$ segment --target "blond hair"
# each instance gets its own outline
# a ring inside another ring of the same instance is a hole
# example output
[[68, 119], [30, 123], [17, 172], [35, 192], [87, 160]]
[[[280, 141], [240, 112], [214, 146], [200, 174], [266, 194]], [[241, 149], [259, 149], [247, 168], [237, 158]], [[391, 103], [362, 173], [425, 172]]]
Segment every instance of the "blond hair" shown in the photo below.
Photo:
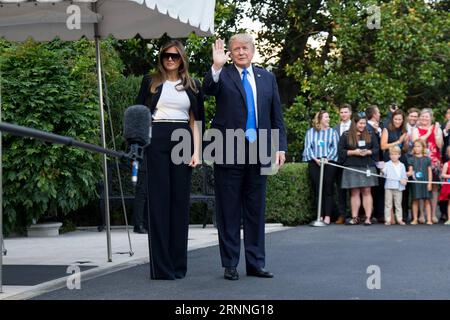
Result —
[[399, 154], [401, 154], [401, 150], [399, 146], [396, 145], [389, 148], [389, 153], [390, 155], [395, 154], [401, 155]]
[[414, 151], [414, 147], [416, 143], [419, 143], [422, 147], [422, 156], [427, 156], [427, 151], [425, 142], [422, 139], [418, 138], [420, 139], [416, 139], [413, 143], [413, 154], [415, 155]]
[[320, 131], [321, 129], [321, 123], [323, 116], [323, 115], [329, 113], [325, 110], [320, 110], [320, 111], [316, 113], [313, 119], [312, 124], [313, 128], [317, 131]]
[[420, 112], [420, 116], [421, 116], [426, 113], [428, 113], [430, 116], [430, 122], [432, 123], [434, 118], [433, 117], [433, 110], [430, 108], [423, 108]]
[[235, 41], [244, 42], [242, 43], [250, 44], [251, 47], [253, 52], [255, 51], [255, 45], [253, 37], [249, 34], [245, 33], [239, 33], [241, 34], [236, 34], [231, 37], [228, 42], [228, 46], [229, 50], [231, 50], [232, 44]]

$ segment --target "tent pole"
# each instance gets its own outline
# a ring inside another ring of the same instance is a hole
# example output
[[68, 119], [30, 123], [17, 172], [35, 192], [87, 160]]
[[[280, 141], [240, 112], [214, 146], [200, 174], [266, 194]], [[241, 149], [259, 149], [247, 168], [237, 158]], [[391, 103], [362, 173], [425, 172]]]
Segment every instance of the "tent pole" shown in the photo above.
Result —
[[[102, 74], [101, 63], [100, 38], [98, 35], [97, 30], [98, 26], [95, 25], [96, 32], [95, 41], [96, 50], [97, 72], [98, 88], [99, 94], [99, 98], [101, 129], [101, 134], [102, 144], [103, 148], [106, 148], [105, 125], [104, 113], [103, 94]], [[112, 262], [111, 243], [110, 213], [109, 200], [109, 189], [108, 178], [107, 161], [107, 157], [104, 153], [103, 157], [104, 187], [105, 214], [106, 232], [107, 236], [107, 240], [108, 262]]]

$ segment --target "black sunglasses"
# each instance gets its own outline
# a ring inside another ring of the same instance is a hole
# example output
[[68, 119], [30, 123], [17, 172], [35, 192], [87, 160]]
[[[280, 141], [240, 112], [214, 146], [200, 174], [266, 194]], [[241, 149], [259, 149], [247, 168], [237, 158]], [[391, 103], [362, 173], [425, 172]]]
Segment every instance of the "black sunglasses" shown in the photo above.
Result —
[[173, 61], [177, 61], [181, 58], [180, 54], [176, 53], [173, 53], [165, 52], [161, 54], [161, 58], [167, 60], [169, 60], [170, 57]]

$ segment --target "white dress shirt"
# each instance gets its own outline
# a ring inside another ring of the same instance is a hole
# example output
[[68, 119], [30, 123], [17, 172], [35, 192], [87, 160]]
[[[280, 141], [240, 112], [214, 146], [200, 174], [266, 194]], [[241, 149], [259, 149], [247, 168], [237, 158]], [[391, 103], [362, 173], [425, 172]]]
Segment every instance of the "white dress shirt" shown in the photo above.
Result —
[[[374, 124], [377, 123], [371, 120], [368, 120], [370, 121], [366, 121], [373, 127], [374, 127], [374, 130], [375, 128]], [[382, 130], [378, 125], [377, 134], [379, 136], [381, 136]]]
[[351, 120], [349, 120], [345, 122], [340, 122], [340, 128], [339, 137], [340, 135], [341, 137], [344, 132], [349, 130], [351, 124]]

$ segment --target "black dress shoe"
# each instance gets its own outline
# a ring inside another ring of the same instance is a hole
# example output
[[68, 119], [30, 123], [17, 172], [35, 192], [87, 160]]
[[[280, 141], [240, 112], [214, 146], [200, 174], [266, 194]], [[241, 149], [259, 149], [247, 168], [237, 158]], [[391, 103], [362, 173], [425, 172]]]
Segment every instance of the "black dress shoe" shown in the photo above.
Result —
[[135, 226], [133, 231], [135, 232], [133, 233], [145, 234], [149, 233], [148, 232], [146, 228], [142, 225], [137, 225], [139, 226]]
[[274, 274], [268, 271], [263, 268], [259, 269], [251, 270], [247, 271], [247, 276], [252, 276], [264, 278], [273, 278], [274, 276]]
[[239, 275], [236, 269], [237, 268], [225, 268], [224, 274], [224, 278], [228, 280], [237, 280], [239, 279]]

